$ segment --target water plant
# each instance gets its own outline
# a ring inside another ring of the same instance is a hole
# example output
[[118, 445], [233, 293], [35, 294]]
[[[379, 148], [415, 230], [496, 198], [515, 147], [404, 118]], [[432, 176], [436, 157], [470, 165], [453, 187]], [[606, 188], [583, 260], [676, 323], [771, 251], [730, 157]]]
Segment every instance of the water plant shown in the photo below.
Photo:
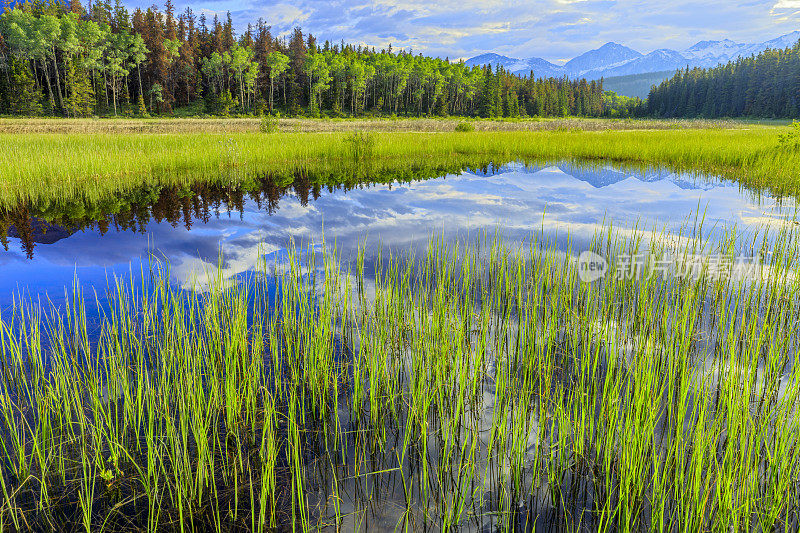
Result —
[[[371, 529], [532, 529], [548, 525], [566, 530], [645, 531], [792, 530], [798, 526], [800, 495], [797, 358], [800, 283], [796, 275], [798, 252], [794, 224], [779, 231], [707, 243], [689, 234], [643, 240], [643, 235], [599, 230], [590, 248], [609, 258], [651, 253], [640, 276], [629, 276], [612, 260], [609, 275], [591, 284], [580, 281], [577, 265], [548, 238], [534, 232], [523, 247], [493, 235], [465, 244], [434, 238], [422, 257], [388, 251], [367, 258], [363, 250], [350, 264], [339, 259], [335, 246], [303, 247], [235, 284], [218, 273], [206, 284], [184, 292], [170, 285], [168, 270], [156, 264], [137, 280], [116, 280], [109, 304], [74, 287], [60, 310], [22, 300], [0, 318], [0, 520], [4, 529], [167, 530]], [[668, 253], [685, 262], [715, 255], [732, 260], [745, 251], [757, 258], [754, 267], [734, 275], [716, 276], [706, 260], [690, 275], [661, 275], [653, 267]], [[86, 320], [92, 308], [99, 309], [99, 320]]]
[[779, 138], [779, 143], [781, 147], [790, 150], [797, 150], [800, 146], [800, 122], [794, 121], [791, 128], [787, 132], [780, 135]]
[[349, 156], [358, 161], [363, 161], [373, 157], [375, 150], [376, 138], [374, 133], [363, 131], [358, 131], [347, 135], [344, 139], [347, 146], [347, 152]]

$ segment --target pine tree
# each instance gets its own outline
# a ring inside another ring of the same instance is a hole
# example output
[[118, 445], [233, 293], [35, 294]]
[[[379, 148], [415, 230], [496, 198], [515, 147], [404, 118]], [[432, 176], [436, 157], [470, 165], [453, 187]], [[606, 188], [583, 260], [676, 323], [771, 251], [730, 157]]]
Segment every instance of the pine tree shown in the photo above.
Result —
[[306, 84], [305, 67], [307, 52], [307, 47], [300, 27], [294, 29], [289, 45], [290, 68], [289, 97], [289, 102], [290, 108], [293, 114], [297, 113], [300, 107], [305, 105], [304, 92], [303, 88]]
[[[46, 110], [42, 104], [42, 93], [38, 90], [36, 80], [26, 61], [13, 58], [9, 59], [8, 65], [9, 75], [7, 79], [9, 83], [9, 95], [7, 96], [8, 106], [8, 112], [12, 114], [28, 116], [38, 116], [44, 114], [49, 114], [49, 110]], [[0, 113], [4, 112], [0, 109]]]
[[92, 115], [95, 100], [94, 89], [91, 82], [91, 79], [86, 69], [79, 65], [77, 61], [72, 61], [67, 63], [66, 74], [66, 85], [70, 87], [71, 91], [65, 101], [65, 105], [68, 116], [79, 117], [86, 117]]
[[687, 117], [701, 115], [711, 117], [729, 117], [752, 116], [793, 118], [800, 115], [800, 100], [798, 92], [800, 76], [800, 44], [784, 50], [768, 50], [753, 58], [742, 58], [730, 63], [709, 69], [684, 69], [652, 90], [647, 103], [648, 112], [656, 116], [673, 117]]
[[142, 93], [140, 91], [137, 98], [136, 114], [141, 117], [149, 117]]
[[483, 88], [482, 86], [480, 109], [480, 115], [485, 118], [495, 117], [497, 114], [496, 93], [497, 95], [496, 79], [492, 72], [492, 67], [491, 64], [485, 67], [484, 71]]

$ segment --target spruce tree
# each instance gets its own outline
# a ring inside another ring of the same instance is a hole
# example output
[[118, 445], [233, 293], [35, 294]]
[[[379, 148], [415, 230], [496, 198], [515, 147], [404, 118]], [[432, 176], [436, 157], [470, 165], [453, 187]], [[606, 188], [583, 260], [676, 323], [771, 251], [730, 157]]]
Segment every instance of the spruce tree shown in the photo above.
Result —
[[65, 101], [65, 105], [68, 116], [77, 117], [87, 117], [92, 115], [95, 98], [94, 91], [89, 74], [86, 69], [79, 65], [77, 61], [71, 61], [67, 63], [66, 74], [66, 85], [70, 87], [71, 91]]
[[480, 117], [489, 118], [496, 116], [496, 90], [495, 77], [492, 72], [492, 67], [490, 63], [484, 70], [484, 75], [480, 106]]

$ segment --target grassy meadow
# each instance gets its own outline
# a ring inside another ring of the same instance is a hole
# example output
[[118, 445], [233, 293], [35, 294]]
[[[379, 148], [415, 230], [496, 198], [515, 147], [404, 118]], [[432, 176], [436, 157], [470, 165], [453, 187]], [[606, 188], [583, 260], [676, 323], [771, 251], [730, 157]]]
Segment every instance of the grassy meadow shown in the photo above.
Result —
[[[630, 121], [645, 128], [635, 129], [592, 126], [602, 121], [543, 121], [558, 126], [538, 131], [479, 131], [482, 122], [475, 122], [476, 131], [463, 133], [451, 131], [379, 131], [284, 133], [279, 125], [279, 133], [214, 132], [214, 120], [208, 125], [213, 132], [161, 133], [127, 133], [99, 131], [94, 133], [0, 133], [0, 169], [0, 206], [9, 207], [22, 201], [36, 203], [86, 198], [98, 200], [145, 184], [186, 184], [200, 180], [226, 183], [261, 174], [291, 175], [304, 168], [310, 176], [351, 171], [354, 159], [360, 168], [366, 162], [377, 172], [407, 167], [439, 165], [479, 166], [487, 163], [520, 160], [556, 161], [570, 159], [585, 161], [607, 161], [638, 168], [660, 166], [682, 171], [711, 173], [739, 181], [748, 187], [765, 188], [784, 195], [800, 192], [800, 151], [779, 141], [790, 130], [782, 126], [740, 123], [687, 123], [685, 127], [656, 128], [670, 124], [659, 121]], [[0, 131], [8, 131], [11, 121], [0, 122]], [[344, 125], [370, 126], [356, 121], [341, 121]], [[443, 123], [454, 129], [454, 121], [429, 121]]]
[[[739, 128], [754, 125], [786, 125], [790, 121], [761, 119], [746, 120], [666, 119], [599, 119], [572, 117], [562, 118], [518, 118], [490, 119], [457, 117], [451, 118], [413, 118], [391, 117], [357, 118], [332, 118], [322, 119], [287, 117], [276, 117], [276, 124], [281, 132], [330, 132], [371, 131], [452, 132], [459, 123], [469, 122], [479, 131], [548, 131], [577, 128], [593, 131], [612, 130], [727, 128]], [[255, 133], [261, 130], [261, 119], [256, 117], [216, 118], [183, 117], [179, 118], [108, 118], [96, 119], [0, 118], [0, 133]]]

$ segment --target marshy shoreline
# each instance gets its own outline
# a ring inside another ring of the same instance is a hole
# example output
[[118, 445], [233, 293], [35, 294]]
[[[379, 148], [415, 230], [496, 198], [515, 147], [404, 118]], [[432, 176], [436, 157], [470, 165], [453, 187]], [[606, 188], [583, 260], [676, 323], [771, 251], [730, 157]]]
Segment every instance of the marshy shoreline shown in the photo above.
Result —
[[[716, 241], [706, 240], [699, 202], [685, 233], [644, 232], [609, 221], [596, 229], [587, 248], [611, 261], [609, 273], [591, 284], [581, 280], [576, 250], [561, 247], [553, 234], [530, 230], [521, 243], [498, 236], [467, 244], [434, 236], [419, 256], [408, 250], [364, 250], [344, 261], [330, 240], [295, 249], [257, 251], [255, 267], [228, 278], [224, 257], [195, 284], [176, 286], [167, 265], [148, 255], [136, 270], [83, 290], [78, 277], [62, 301], [17, 297], [0, 315], [0, 529], [27, 531], [309, 531], [313, 530], [584, 531], [792, 531], [800, 527], [800, 364], [800, 287], [797, 218], [781, 211], [750, 214], [765, 227], [715, 228]], [[597, 178], [625, 181], [623, 169], [665, 168], [689, 173], [660, 183], [681, 191], [693, 174], [708, 173], [777, 195], [795, 196], [800, 190], [800, 150], [784, 140], [792, 128], [769, 124], [643, 121], [471, 121], [473, 131], [380, 131], [382, 127], [453, 128], [464, 121], [280, 121], [276, 132], [223, 130], [261, 128], [261, 122], [156, 121], [0, 121], [0, 231], [4, 247], [8, 228], [27, 236], [62, 229], [55, 239], [83, 231], [144, 228], [151, 215], [176, 226], [238, 210], [243, 220], [247, 200], [271, 214], [284, 194], [303, 207], [321, 191], [414, 183], [471, 171], [489, 183], [496, 168], [554, 161], [574, 162], [577, 170], [607, 167]], [[687, 261], [710, 256], [724, 263], [747, 253], [759, 266], [745, 277], [721, 276], [702, 264], [694, 277], [664, 276], [645, 266], [638, 276], [622, 276], [612, 258], [646, 252], [659, 261], [667, 251]], [[568, 192], [593, 186], [581, 180], [555, 184]], [[482, 131], [538, 125], [544, 131]], [[566, 174], [555, 170], [540, 177], [548, 182]], [[524, 175], [506, 186], [519, 191]], [[484, 190], [474, 183], [456, 192]]]
[[[425, 133], [405, 131], [370, 131], [363, 129], [364, 122], [353, 120], [340, 123], [357, 127], [355, 131], [297, 133], [291, 132], [258, 133], [242, 132], [126, 133], [98, 131], [94, 133], [0, 133], [0, 168], [5, 169], [0, 179], [0, 209], [10, 209], [22, 203], [55, 203], [83, 198], [94, 201], [112, 197], [140, 187], [203, 183], [236, 185], [267, 174], [285, 180], [304, 175], [323, 177], [348, 174], [360, 176], [438, 168], [474, 168], [517, 161], [553, 161], [570, 160], [600, 165], [606, 162], [635, 169], [666, 168], [676, 172], [695, 172], [715, 175], [779, 195], [800, 194], [800, 152], [797, 148], [797, 127], [749, 124], [736, 121], [714, 123], [731, 126], [707, 127], [706, 121], [688, 121], [689, 127], [657, 129], [648, 126], [670, 122], [642, 120], [628, 122], [645, 125], [644, 129], [614, 129], [615, 121], [580, 120], [568, 128], [556, 119], [541, 122], [555, 127], [539, 131], [480, 131], [482, 124], [535, 124], [539, 122], [470, 122], [477, 131], [456, 132], [452, 129], [461, 121], [431, 121], [447, 125], [448, 130]], [[107, 124], [102, 121], [44, 121], [39, 121], [48, 132], [51, 124]], [[204, 121], [164, 120], [153, 124], [196, 124]], [[15, 121], [0, 120], [1, 129]], [[309, 121], [312, 125], [325, 124], [329, 121]], [[144, 119], [131, 124], [149, 124]], [[585, 126], [600, 125], [598, 131]]]
[[[790, 124], [790, 120], [748, 119], [669, 119], [649, 118], [623, 119], [568, 117], [564, 118], [526, 118], [484, 119], [473, 117], [421, 118], [391, 117], [324, 119], [284, 117], [275, 119], [278, 131], [286, 133], [342, 132], [359, 131], [396, 132], [452, 132], [458, 124], [465, 122], [471, 123], [477, 131], [552, 131], [580, 129], [586, 131], [629, 130], [720, 129], [733, 129], [763, 126], [784, 126]], [[0, 134], [13, 133], [19, 134], [42, 133], [128, 134], [145, 133], [255, 133], [260, 131], [262, 119], [258, 117], [194, 118], [96, 118], [92, 119], [46, 118], [22, 118], [0, 117]]]

